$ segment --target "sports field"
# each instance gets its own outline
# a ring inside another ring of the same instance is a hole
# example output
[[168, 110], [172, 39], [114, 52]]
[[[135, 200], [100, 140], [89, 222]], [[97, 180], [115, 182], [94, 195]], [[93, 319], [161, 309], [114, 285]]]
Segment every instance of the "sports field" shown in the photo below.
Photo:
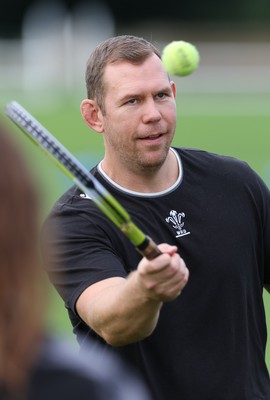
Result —
[[[178, 95], [178, 126], [173, 145], [205, 149], [218, 153], [234, 156], [246, 161], [254, 168], [270, 187], [270, 93], [212, 94], [183, 93]], [[73, 95], [73, 99], [64, 95], [60, 101], [45, 107], [40, 105], [34, 99], [14, 98], [26, 108], [71, 151], [89, 168], [101, 159], [103, 150], [102, 136], [89, 130], [80, 116], [79, 104], [85, 93]], [[43, 201], [42, 217], [46, 214], [54, 202], [66, 188], [70, 187], [70, 182], [56, 166], [11, 124], [15, 136], [27, 154], [34, 176], [38, 181]], [[62, 302], [51, 289], [50, 308], [48, 319], [50, 329], [71, 336], [71, 326]], [[270, 296], [265, 295], [265, 300], [269, 331], [270, 333]], [[270, 342], [267, 349], [267, 361], [270, 369]], [[14, 99], [7, 97], [7, 101]], [[1, 98], [1, 107], [4, 102]]]

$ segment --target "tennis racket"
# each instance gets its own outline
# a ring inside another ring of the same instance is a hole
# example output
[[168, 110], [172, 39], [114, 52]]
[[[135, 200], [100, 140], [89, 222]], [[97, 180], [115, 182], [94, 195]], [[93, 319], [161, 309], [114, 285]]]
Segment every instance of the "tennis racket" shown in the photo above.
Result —
[[105, 188], [70, 152], [27, 111], [17, 102], [13, 101], [6, 106], [5, 113], [38, 147], [42, 149], [67, 176], [90, 198], [95, 204], [123, 233], [132, 243], [140, 253], [148, 259], [153, 259], [162, 253], [153, 240], [141, 231], [135, 224], [126, 210], [121, 205]]

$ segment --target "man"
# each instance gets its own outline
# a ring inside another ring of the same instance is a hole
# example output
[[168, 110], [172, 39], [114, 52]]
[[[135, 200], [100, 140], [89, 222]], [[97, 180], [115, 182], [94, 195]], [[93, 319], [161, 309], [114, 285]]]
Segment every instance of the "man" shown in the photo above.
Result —
[[94, 337], [138, 368], [157, 400], [239, 400], [270, 399], [270, 381], [265, 361], [266, 327], [262, 294], [263, 286], [270, 288], [270, 195], [267, 187], [255, 173], [243, 162], [197, 150], [171, 148], [176, 124], [175, 84], [169, 78], [162, 64], [159, 50], [142, 38], [124, 35], [102, 42], [89, 58], [86, 72], [87, 98], [81, 104], [82, 116], [91, 129], [103, 135], [105, 151], [104, 158], [92, 172], [125, 207], [136, 224], [159, 244], [162, 254], [153, 260], [142, 259], [122, 233], [118, 231], [87, 197], [76, 188], [72, 188], [63, 195], [53, 209], [46, 225], [55, 234], [54, 251], [51, 255], [55, 265], [49, 272], [52, 281], [63, 298], [82, 349], [88, 338]]

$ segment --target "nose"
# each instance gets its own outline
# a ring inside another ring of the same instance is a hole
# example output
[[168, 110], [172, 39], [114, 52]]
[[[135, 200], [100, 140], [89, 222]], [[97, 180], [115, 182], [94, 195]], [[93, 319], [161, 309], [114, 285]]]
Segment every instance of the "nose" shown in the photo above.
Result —
[[161, 117], [161, 115], [158, 106], [155, 102], [154, 99], [149, 99], [145, 104], [143, 108], [143, 121], [144, 123], [155, 122], [160, 121]]

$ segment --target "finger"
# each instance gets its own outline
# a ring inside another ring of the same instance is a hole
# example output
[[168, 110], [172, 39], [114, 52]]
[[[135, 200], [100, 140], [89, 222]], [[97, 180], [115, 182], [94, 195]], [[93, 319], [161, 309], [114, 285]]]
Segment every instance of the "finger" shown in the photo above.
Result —
[[173, 254], [177, 253], [178, 249], [178, 247], [174, 245], [170, 245], [166, 243], [161, 243], [163, 244], [159, 244], [158, 246], [162, 253], [164, 253], [168, 254], [172, 256]]

